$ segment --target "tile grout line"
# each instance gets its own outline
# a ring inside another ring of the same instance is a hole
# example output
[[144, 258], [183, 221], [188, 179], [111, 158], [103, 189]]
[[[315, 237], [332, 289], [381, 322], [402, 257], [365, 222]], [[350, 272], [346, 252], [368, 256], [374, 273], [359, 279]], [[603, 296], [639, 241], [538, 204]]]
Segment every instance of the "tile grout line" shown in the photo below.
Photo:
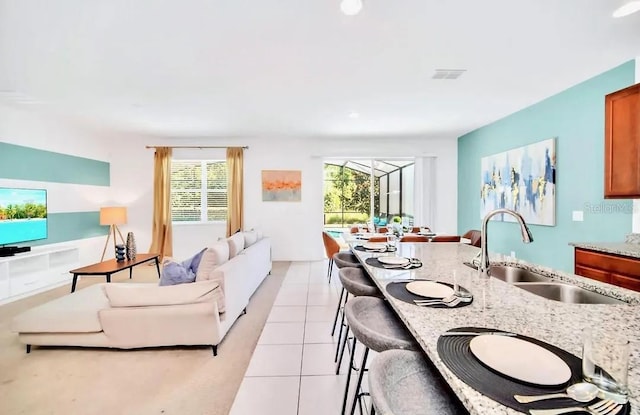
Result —
[[308, 306], [309, 288], [309, 284], [311, 269], [309, 265], [309, 270], [307, 276], [307, 294], [305, 304], [305, 314], [303, 330], [302, 345], [299, 382], [296, 414], [300, 415], [300, 406], [302, 377], [303, 363], [304, 359], [305, 341], [306, 332], [307, 314]]

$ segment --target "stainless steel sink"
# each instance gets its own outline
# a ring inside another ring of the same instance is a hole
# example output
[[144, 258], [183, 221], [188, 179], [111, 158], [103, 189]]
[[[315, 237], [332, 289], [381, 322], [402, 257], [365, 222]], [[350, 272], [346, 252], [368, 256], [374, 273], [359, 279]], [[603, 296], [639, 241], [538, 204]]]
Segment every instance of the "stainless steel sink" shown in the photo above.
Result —
[[517, 283], [513, 285], [517, 287], [537, 295], [548, 299], [565, 303], [584, 304], [625, 304], [623, 301], [610, 297], [569, 284], [554, 282], [541, 283], [537, 282], [529, 283]]
[[508, 283], [531, 282], [552, 282], [552, 279], [543, 275], [521, 268], [505, 265], [492, 265], [490, 268], [490, 275], [495, 278], [499, 279]]

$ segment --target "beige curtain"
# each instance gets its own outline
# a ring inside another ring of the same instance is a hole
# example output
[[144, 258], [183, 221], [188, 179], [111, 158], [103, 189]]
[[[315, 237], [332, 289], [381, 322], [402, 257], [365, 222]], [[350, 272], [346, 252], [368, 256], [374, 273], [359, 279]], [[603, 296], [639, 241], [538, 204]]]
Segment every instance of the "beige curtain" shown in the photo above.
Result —
[[149, 252], [154, 253], [159, 253], [162, 260], [165, 256], [172, 257], [172, 229], [171, 206], [170, 192], [171, 186], [170, 177], [172, 148], [160, 147], [156, 149], [154, 156], [154, 203], [153, 216], [152, 239], [151, 247]]
[[243, 148], [239, 147], [231, 147], [227, 149], [227, 155], [228, 191], [227, 237], [231, 235], [237, 231], [243, 229]]

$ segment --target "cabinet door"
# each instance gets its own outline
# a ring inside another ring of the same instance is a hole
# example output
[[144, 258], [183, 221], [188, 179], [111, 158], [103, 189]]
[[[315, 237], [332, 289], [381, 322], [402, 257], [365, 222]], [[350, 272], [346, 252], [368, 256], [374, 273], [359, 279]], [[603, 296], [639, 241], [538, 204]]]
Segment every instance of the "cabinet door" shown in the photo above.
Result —
[[636, 278], [624, 275], [618, 274], [611, 274], [612, 284], [625, 288], [637, 291], [640, 291], [640, 278]]
[[640, 83], [605, 96], [605, 175], [604, 194], [605, 198], [627, 198], [640, 197]]
[[575, 274], [603, 282], [610, 283], [610, 275], [608, 272], [587, 267], [583, 266], [575, 265]]

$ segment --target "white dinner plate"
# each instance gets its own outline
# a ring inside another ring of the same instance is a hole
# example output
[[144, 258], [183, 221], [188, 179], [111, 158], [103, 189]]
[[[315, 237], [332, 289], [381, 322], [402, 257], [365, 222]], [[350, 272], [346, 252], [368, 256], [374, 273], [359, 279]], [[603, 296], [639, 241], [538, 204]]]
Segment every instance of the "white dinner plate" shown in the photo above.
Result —
[[489, 335], [481, 335], [471, 339], [470, 348], [473, 355], [490, 368], [511, 378], [532, 384], [544, 386], [560, 385], [566, 383], [571, 377], [571, 371], [569, 367], [560, 357], [548, 350], [531, 342], [516, 337]]
[[377, 258], [379, 262], [384, 263], [382, 264], [397, 265], [405, 265], [409, 263], [409, 259], [408, 258], [393, 256], [382, 256]]
[[369, 243], [364, 243], [363, 246], [366, 249], [378, 250], [385, 249], [386, 247], [386, 243], [380, 242], [367, 242]]
[[410, 292], [416, 295], [420, 296], [438, 298], [442, 298], [447, 297], [454, 294], [454, 290], [449, 286], [432, 281], [414, 281], [406, 284], [406, 289]]

